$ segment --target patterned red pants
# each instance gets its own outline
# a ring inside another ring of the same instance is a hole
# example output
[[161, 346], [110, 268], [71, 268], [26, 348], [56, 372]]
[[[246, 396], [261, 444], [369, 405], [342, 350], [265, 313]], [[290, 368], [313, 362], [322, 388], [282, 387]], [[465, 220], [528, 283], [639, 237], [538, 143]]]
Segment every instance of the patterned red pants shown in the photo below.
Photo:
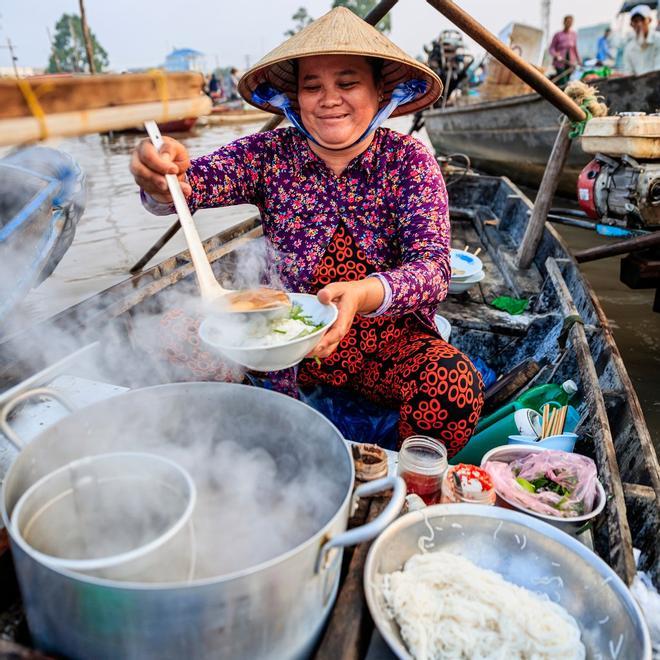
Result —
[[[319, 364], [310, 360], [303, 361], [298, 372], [298, 383], [303, 386], [321, 383], [336, 387], [347, 388], [378, 404], [400, 408], [399, 443], [412, 434], [427, 435], [441, 440], [447, 448], [450, 457], [459, 451], [468, 441], [478, 420], [483, 403], [483, 395], [480, 375], [466, 356], [445, 341], [432, 334], [411, 314], [400, 318], [384, 317], [372, 318], [356, 317], [352, 327], [335, 352]], [[315, 293], [324, 286], [334, 281], [351, 281], [362, 279], [372, 270], [350, 234], [341, 224], [315, 272], [310, 292]]]

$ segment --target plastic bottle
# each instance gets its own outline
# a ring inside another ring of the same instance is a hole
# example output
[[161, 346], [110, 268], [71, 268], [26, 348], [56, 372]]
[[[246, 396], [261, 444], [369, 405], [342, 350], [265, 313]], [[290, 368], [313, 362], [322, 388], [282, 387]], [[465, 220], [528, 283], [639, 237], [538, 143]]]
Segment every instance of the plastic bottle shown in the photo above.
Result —
[[550, 383], [533, 387], [527, 391], [515, 400], [507, 404], [480, 420], [474, 433], [480, 433], [502, 419], [521, 409], [528, 408], [540, 413], [543, 405], [551, 401], [557, 402], [561, 406], [566, 405], [571, 397], [577, 392], [578, 388], [574, 381], [568, 380], [561, 385]]
[[561, 385], [550, 383], [533, 387], [528, 390], [516, 399], [517, 403], [521, 404], [521, 407], [526, 407], [541, 412], [542, 406], [551, 401], [556, 402], [562, 406], [567, 405], [569, 401], [579, 389], [573, 380], [567, 380]]

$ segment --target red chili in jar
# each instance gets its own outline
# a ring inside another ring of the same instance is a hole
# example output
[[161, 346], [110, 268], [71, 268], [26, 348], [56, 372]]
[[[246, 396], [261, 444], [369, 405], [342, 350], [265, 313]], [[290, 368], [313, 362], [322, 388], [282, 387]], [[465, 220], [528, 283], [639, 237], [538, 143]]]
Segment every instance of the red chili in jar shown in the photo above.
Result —
[[468, 464], [457, 464], [449, 468], [443, 478], [441, 503], [465, 503], [494, 505], [496, 501], [496, 494], [491, 477], [484, 469]]
[[440, 502], [442, 480], [448, 465], [446, 448], [440, 441], [424, 436], [411, 436], [404, 441], [399, 452], [398, 463], [398, 473], [406, 483], [408, 494], [418, 494], [427, 505], [434, 504]]

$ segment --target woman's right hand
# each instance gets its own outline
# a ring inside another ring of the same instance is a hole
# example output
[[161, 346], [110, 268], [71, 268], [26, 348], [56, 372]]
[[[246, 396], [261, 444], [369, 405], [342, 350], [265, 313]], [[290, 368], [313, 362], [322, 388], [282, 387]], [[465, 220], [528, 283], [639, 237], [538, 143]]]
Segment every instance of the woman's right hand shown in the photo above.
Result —
[[134, 151], [131, 159], [130, 170], [137, 184], [147, 193], [157, 201], [163, 203], [172, 203], [172, 198], [164, 174], [175, 174], [181, 183], [181, 187], [185, 196], [189, 197], [192, 193], [192, 189], [186, 178], [186, 172], [190, 166], [190, 159], [187, 151], [183, 144], [165, 135], [162, 139], [164, 143], [159, 153], [149, 139], [142, 140]]

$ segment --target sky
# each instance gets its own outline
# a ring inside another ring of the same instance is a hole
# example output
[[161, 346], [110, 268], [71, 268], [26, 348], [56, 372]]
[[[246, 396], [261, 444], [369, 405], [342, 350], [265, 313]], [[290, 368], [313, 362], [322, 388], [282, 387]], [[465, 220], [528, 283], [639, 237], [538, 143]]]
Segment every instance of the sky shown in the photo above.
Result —
[[[332, 0], [124, 0], [85, 0], [89, 25], [109, 55], [111, 69], [119, 71], [131, 68], [158, 66], [172, 48], [192, 47], [205, 53], [207, 67], [234, 65], [241, 69], [254, 62], [285, 39], [283, 33], [293, 25], [292, 15], [302, 4], [314, 18], [329, 11]], [[8, 36], [13, 41], [20, 66], [46, 67], [49, 55], [48, 28], [53, 32], [55, 23], [63, 12], [78, 13], [78, 0], [0, 0], [0, 46], [4, 45]], [[443, 29], [450, 27], [449, 22], [423, 0], [400, 0], [391, 12], [393, 29], [389, 37], [413, 56], [422, 55], [422, 45], [429, 43]], [[541, 27], [541, 0], [462, 0], [457, 3], [493, 32], [497, 33], [510, 21]], [[613, 21], [623, 0], [552, 0], [551, 30], [560, 29], [562, 16], [569, 13], [575, 15], [576, 28]], [[0, 48], [0, 68], [11, 64], [8, 48]]]

